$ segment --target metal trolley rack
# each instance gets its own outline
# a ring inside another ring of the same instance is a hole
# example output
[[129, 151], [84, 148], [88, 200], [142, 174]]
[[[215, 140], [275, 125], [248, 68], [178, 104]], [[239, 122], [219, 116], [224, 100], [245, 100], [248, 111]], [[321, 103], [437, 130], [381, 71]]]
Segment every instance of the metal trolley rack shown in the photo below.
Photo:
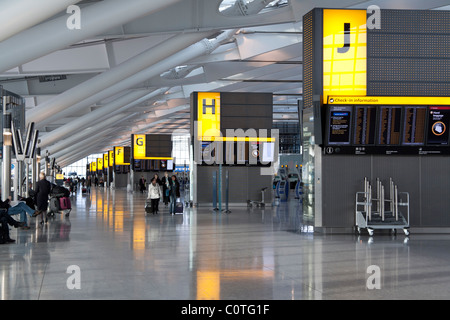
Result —
[[359, 234], [362, 228], [366, 228], [370, 236], [374, 234], [374, 229], [390, 229], [395, 235], [398, 228], [403, 230], [406, 236], [409, 236], [409, 192], [399, 192], [391, 177], [389, 180], [389, 198], [385, 198], [385, 188], [378, 177], [376, 181], [376, 198], [372, 198], [372, 187], [368, 178], [364, 178], [364, 192], [357, 192], [355, 202], [355, 212], [356, 230]]

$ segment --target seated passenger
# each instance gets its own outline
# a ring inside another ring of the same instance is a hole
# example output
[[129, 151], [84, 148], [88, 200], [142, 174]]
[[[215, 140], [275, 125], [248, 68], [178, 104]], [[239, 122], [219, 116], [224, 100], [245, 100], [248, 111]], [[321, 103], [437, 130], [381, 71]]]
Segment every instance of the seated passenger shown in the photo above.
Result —
[[16, 228], [25, 226], [25, 222], [18, 222], [11, 217], [5, 210], [6, 209], [0, 209], [0, 244], [15, 242], [15, 240], [10, 238], [9, 233], [9, 229], [8, 225], [14, 226]]
[[26, 205], [24, 202], [11, 202], [10, 196], [9, 198], [4, 201], [0, 200], [0, 208], [7, 209], [7, 212], [10, 216], [19, 214], [20, 215], [20, 219], [19, 219], [22, 224], [21, 227], [24, 229], [29, 229], [31, 228], [27, 225], [27, 221], [26, 214], [27, 214], [31, 217], [35, 217], [35, 210]]

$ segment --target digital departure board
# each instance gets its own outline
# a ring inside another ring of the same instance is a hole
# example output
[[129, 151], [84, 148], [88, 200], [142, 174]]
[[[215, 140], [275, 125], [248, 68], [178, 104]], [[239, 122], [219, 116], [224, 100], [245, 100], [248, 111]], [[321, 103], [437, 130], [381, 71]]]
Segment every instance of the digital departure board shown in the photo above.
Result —
[[399, 105], [385, 106], [376, 106], [358, 105], [348, 106], [326, 105], [327, 119], [327, 140], [324, 144], [324, 154], [353, 154], [357, 155], [380, 154], [393, 155], [397, 154], [412, 155], [450, 155], [450, 136], [449, 132], [450, 122], [450, 106], [403, 106]]
[[450, 114], [450, 106], [446, 106], [444, 107], [430, 107], [429, 110], [428, 121], [427, 140], [427, 144], [432, 145], [438, 145], [445, 146], [449, 144], [449, 136]]
[[276, 153], [278, 153], [278, 134], [276, 130], [272, 132], [273, 122], [273, 93], [249, 92], [191, 92], [191, 133], [194, 143], [194, 161], [199, 165], [214, 165], [245, 166], [250, 165], [262, 167], [270, 166], [270, 164], [263, 160], [263, 155], [269, 155], [272, 163], [278, 156], [264, 153], [264, 147], [276, 143]]
[[350, 139], [351, 119], [353, 107], [349, 106], [331, 106], [329, 114], [328, 143], [331, 145], [335, 144], [340, 145], [350, 145]]
[[380, 112], [378, 140], [378, 145], [400, 145], [401, 117], [402, 107], [384, 107], [384, 106], [380, 108]]
[[377, 107], [373, 106], [357, 106], [355, 108], [354, 131], [354, 145], [371, 145], [375, 144], [375, 135], [377, 115]]
[[424, 145], [425, 133], [426, 111], [426, 107], [417, 107], [405, 107], [404, 116], [403, 132], [402, 145]]

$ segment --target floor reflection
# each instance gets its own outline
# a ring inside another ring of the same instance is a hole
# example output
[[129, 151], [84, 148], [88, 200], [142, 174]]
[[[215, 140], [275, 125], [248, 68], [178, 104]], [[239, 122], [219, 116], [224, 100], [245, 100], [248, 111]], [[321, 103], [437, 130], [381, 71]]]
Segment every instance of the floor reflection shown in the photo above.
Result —
[[[231, 207], [231, 213], [215, 212], [210, 208], [186, 208], [182, 215], [170, 215], [166, 206], [161, 203], [159, 215], [146, 215], [144, 209], [145, 195], [128, 193], [123, 190], [93, 189], [90, 195], [77, 195], [72, 199], [73, 209], [69, 217], [59, 214], [42, 226], [36, 218], [30, 230], [11, 229], [11, 234], [18, 242], [8, 245], [0, 245], [0, 294], [2, 299], [227, 299], [329, 299], [432, 298], [449, 297], [450, 277], [448, 273], [450, 235], [415, 235], [409, 239], [401, 235], [394, 236], [380, 234], [373, 237], [362, 235], [330, 235], [316, 234], [312, 225], [302, 213], [302, 206], [298, 199], [282, 202], [277, 206], [261, 208]], [[82, 290], [69, 290], [66, 286], [68, 265], [78, 265], [82, 273]], [[370, 265], [379, 266], [381, 273], [381, 290], [369, 290], [366, 285]]]

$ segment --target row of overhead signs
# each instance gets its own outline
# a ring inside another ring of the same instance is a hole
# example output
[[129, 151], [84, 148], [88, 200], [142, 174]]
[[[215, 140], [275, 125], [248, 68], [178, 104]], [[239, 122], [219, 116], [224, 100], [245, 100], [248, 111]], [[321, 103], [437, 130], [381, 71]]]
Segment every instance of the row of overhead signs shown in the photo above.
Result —
[[[242, 93], [220, 92], [192, 92], [191, 97], [191, 125], [194, 154], [199, 155], [199, 158], [194, 156], [194, 161], [200, 165], [239, 165], [270, 166], [277, 157], [278, 149], [276, 145], [277, 139], [272, 133], [273, 121], [273, 100], [272, 93]], [[113, 168], [115, 173], [127, 173], [131, 169], [135, 171], [175, 171], [175, 164], [172, 155], [172, 136], [161, 134], [131, 134], [131, 147], [116, 147], [88, 165], [87, 170], [92, 173], [106, 172], [108, 167]]]
[[172, 146], [171, 135], [160, 135], [149, 134], [145, 135], [131, 135], [132, 146], [117, 146], [113, 149], [103, 154], [103, 158], [99, 158], [95, 161], [88, 164], [86, 169], [90, 173], [107, 173], [108, 168], [114, 168], [115, 173], [126, 173], [130, 172], [130, 167], [136, 171], [172, 171], [175, 169], [174, 160], [171, 155], [172, 153]]
[[[315, 9], [304, 17], [305, 58], [304, 65], [304, 108], [321, 108], [314, 125], [322, 127], [323, 139], [318, 143], [323, 145], [324, 154], [450, 154], [450, 84], [447, 79], [450, 68], [449, 57], [450, 48], [448, 22], [450, 16], [449, 12], [401, 10], [380, 10], [381, 28], [370, 26], [371, 16], [366, 10]], [[314, 96], [321, 96], [320, 105], [315, 105]], [[421, 29], [423, 24], [427, 25], [427, 30]], [[423, 48], [424, 41], [430, 44]], [[322, 57], [321, 61], [316, 61], [317, 57]], [[417, 23], [418, 19], [424, 23]]]

